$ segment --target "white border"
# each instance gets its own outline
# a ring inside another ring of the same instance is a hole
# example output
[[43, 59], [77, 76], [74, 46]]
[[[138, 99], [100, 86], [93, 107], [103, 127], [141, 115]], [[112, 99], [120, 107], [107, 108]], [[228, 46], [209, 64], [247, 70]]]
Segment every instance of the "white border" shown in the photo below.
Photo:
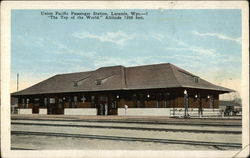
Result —
[[[248, 52], [249, 44], [248, 9], [248, 5], [247, 1], [200, 1], [196, 2], [192, 1], [153, 1], [137, 1], [133, 2], [125, 1], [80, 1], [69, 2], [67, 1], [44, 2], [40, 1], [36, 2], [21, 2], [3, 1], [1, 4], [1, 106], [1, 153], [3, 157], [68, 157], [135, 157], [170, 157], [194, 157], [230, 157], [234, 156], [239, 157], [245, 157], [249, 152], [249, 126], [249, 57]], [[56, 150], [50, 151], [46, 150], [40, 151], [10, 151], [10, 94], [10, 25], [11, 9], [242, 9], [242, 37], [243, 43], [242, 52], [242, 85], [243, 107], [243, 134], [242, 139], [245, 150], [241, 151], [189, 151], [138, 151], [124, 150], [120, 151], [116, 150], [115, 151], [99, 150], [68, 150], [60, 151]]]

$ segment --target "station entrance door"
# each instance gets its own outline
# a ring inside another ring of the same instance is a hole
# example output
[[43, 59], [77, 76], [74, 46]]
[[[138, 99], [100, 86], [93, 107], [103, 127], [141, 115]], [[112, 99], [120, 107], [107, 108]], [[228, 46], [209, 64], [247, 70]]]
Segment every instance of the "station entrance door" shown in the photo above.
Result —
[[117, 115], [117, 107], [116, 103], [117, 105], [115, 98], [110, 96], [109, 97], [107, 96], [99, 96], [97, 102], [97, 114], [100, 115]]

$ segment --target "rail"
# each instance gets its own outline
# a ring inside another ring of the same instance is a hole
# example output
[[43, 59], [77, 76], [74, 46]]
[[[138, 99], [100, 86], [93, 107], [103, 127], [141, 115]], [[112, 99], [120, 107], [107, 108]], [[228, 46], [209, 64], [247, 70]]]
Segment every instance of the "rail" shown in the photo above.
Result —
[[165, 139], [146, 138], [128, 137], [113, 136], [95, 135], [77, 134], [56, 133], [40, 132], [19, 131], [12, 131], [11, 134], [16, 135], [27, 135], [42, 136], [61, 137], [66, 137], [81, 138], [96, 139], [111, 140], [126, 141], [130, 141], [149, 142], [158, 143], [173, 144], [177, 144], [196, 145], [206, 146], [221, 147], [227, 147], [240, 148], [243, 146], [239, 143], [233, 143], [215, 142], [196, 141], [181, 140]]
[[47, 126], [64, 127], [69, 127], [86, 128], [98, 128], [113, 129], [117, 129], [134, 130], [151, 131], [155, 131], [172, 132], [180, 132], [197, 133], [209, 133], [226, 134], [240, 134], [243, 132], [239, 131], [230, 131], [222, 130], [224, 131], [214, 130], [208, 130], [190, 129], [183, 129], [165, 128], [160, 128], [144, 127], [140, 127], [122, 126], [115, 126], [91, 125], [81, 125], [63, 124], [58, 124], [40, 123], [23, 123], [15, 122], [10, 124], [14, 125], [18, 125], [33, 126]]

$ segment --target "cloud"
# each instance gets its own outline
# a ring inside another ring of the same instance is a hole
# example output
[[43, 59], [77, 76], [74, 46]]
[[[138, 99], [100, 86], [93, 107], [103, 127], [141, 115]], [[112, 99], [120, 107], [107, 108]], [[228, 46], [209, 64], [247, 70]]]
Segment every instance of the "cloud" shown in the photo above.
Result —
[[93, 62], [93, 63], [96, 68], [104, 66], [112, 66], [116, 65], [131, 66], [142, 65], [147, 64], [152, 62], [152, 57], [148, 56], [142, 57], [126, 57], [128, 58], [116, 57], [100, 56], [96, 56], [96, 58]]
[[24, 36], [18, 35], [14, 41], [14, 44], [18, 44], [19, 46], [26, 47], [34, 47], [47, 50], [54, 49], [64, 49], [67, 47], [64, 44], [59, 42], [54, 39], [48, 38], [49, 37], [44, 37], [38, 36], [40, 37], [25, 34]]
[[44, 42], [45, 44], [45, 39], [41, 37], [40, 37], [33, 41], [34, 43], [33, 44], [35, 45], [33, 46], [43, 47], [45, 46]]
[[46, 42], [50, 41], [48, 42], [50, 43], [55, 47], [58, 49], [64, 49], [67, 47], [61, 43], [57, 41], [53, 40], [49, 40]]
[[108, 42], [120, 45], [122, 45], [127, 41], [135, 38], [135, 35], [133, 34], [128, 34], [121, 31], [116, 31], [118, 32], [108, 32], [104, 34], [99, 35], [93, 34], [86, 32], [81, 33], [77, 32], [73, 33], [72, 36], [76, 38], [83, 39], [89, 38], [90, 39], [96, 39], [102, 42]]
[[90, 59], [95, 59], [97, 55], [98, 54], [94, 51], [89, 52], [91, 51], [76, 50], [72, 49], [68, 51], [68, 53], [76, 55]]
[[193, 52], [197, 54], [204, 55], [211, 55], [211, 56], [215, 55], [216, 51], [213, 49], [205, 49], [193, 46], [185, 48], [165, 48], [168, 50], [183, 51], [189, 51]]
[[164, 35], [163, 35], [159, 33], [151, 33], [151, 37], [159, 41], [162, 41], [164, 39]]
[[167, 37], [169, 41], [173, 41], [177, 46], [175, 47], [168, 47], [164, 49], [168, 50], [183, 51], [187, 51], [195, 53], [198, 55], [199, 55], [216, 56], [218, 54], [215, 49], [210, 49], [202, 48], [198, 46], [194, 45], [190, 45], [190, 44], [183, 41], [179, 39], [177, 39], [174, 37]]
[[[79, 57], [84, 57], [90, 59], [95, 59], [96, 55], [96, 52], [94, 51], [87, 51], [75, 49], [69, 47], [65, 45], [64, 44], [57, 41], [51, 41], [52, 46], [53, 44], [53, 48], [52, 50], [48, 50], [46, 51], [47, 53], [62, 54], [70, 54], [75, 55]], [[75, 60], [73, 59], [69, 59], [73, 61]], [[65, 58], [64, 60], [66, 60]]]
[[226, 35], [217, 33], [201, 33], [196, 31], [192, 31], [193, 34], [195, 35], [204, 37], [209, 36], [218, 38], [224, 40], [228, 40], [236, 42], [236, 43], [241, 44], [241, 37], [236, 38], [230, 37]]

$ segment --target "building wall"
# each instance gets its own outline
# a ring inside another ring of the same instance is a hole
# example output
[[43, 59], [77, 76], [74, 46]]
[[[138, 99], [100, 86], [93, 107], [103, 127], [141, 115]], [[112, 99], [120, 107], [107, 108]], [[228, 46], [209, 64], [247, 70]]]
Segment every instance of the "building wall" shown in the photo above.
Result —
[[32, 114], [32, 109], [28, 108], [24, 109], [20, 108], [18, 112], [20, 114]]
[[118, 108], [118, 115], [121, 116], [170, 116], [170, 109], [168, 108], [128, 108], [126, 111], [125, 108]]
[[157, 101], [153, 100], [149, 100], [151, 101], [145, 101], [145, 108], [155, 108], [157, 103]]
[[214, 95], [214, 108], [217, 108], [215, 109], [219, 108], [219, 95], [217, 94], [218, 95]]
[[64, 114], [67, 115], [97, 115], [97, 110], [94, 108], [65, 108], [64, 110]]
[[[169, 100], [169, 106], [166, 107], [168, 108], [184, 108], [184, 98], [182, 97], [176, 97], [176, 98]], [[136, 104], [135, 102], [130, 100], [121, 99], [117, 101], [117, 104], [118, 108], [124, 108], [125, 103], [130, 108], [137, 108]], [[188, 102], [189, 100], [189, 108], [198, 108], [200, 103], [199, 99], [196, 99], [192, 97], [189, 97]], [[157, 101], [155, 100], [145, 100], [144, 102], [145, 108], [157, 108]], [[77, 102], [75, 109], [76, 108], [92, 108], [91, 102]], [[202, 98], [202, 107], [205, 108], [210, 108], [209, 105], [209, 99], [206, 98]], [[218, 98], [214, 98], [213, 106], [214, 108], [218, 108], [219, 101]], [[64, 104], [64, 108], [70, 108], [70, 104], [69, 102], [65, 102]], [[33, 103], [29, 103], [27, 108], [31, 108], [35, 105]], [[23, 104], [22, 103], [18, 103], [18, 107], [21, 108], [23, 108]], [[160, 104], [163, 105], [164, 103], [164, 101], [158, 101], [162, 103]], [[26, 108], [26, 103], [25, 106]]]
[[39, 114], [47, 114], [47, 108], [39, 108]]
[[[56, 95], [44, 96], [34, 96], [30, 97], [28, 96], [18, 99], [18, 107], [23, 108], [22, 98], [26, 98], [25, 99], [29, 98], [29, 102], [28, 107], [32, 109], [35, 104], [39, 104], [39, 108], [48, 108], [48, 112], [50, 112], [52, 107], [56, 111], [64, 111], [64, 108], [71, 108], [80, 110], [80, 109], [84, 108], [88, 109], [92, 108], [93, 109], [97, 109], [99, 104], [98, 99], [99, 96], [105, 96], [105, 95], [109, 98], [107, 102], [109, 105], [115, 101], [117, 108], [124, 108], [124, 105], [127, 105], [129, 109], [134, 108], [142, 109], [147, 108], [184, 108], [184, 97], [183, 90], [178, 91], [176, 90], [171, 91], [171, 95], [164, 97], [156, 97], [161, 92], [155, 91], [149, 91], [145, 92], [141, 90], [140, 92], [134, 92], [127, 91], [123, 93], [119, 92], [119, 97], [117, 97], [117, 93], [104, 92], [101, 94], [95, 93], [97, 94], [69, 94], [71, 93], [65, 94], [61, 94], [57, 96]], [[215, 93], [204, 91], [200, 93], [201, 98], [195, 98], [195, 94], [199, 94], [198, 92], [189, 90], [188, 101], [189, 108], [199, 108], [201, 100], [202, 108], [210, 108], [209, 103], [209, 99], [207, 98], [208, 94], [213, 94], [213, 108], [218, 108], [219, 101], [219, 97], [218, 93]], [[47, 103], [47, 106], [44, 102], [44, 98], [52, 98], [52, 97], [56, 98], [55, 100], [55, 105], [51, 104]], [[60, 98], [64, 98], [63, 101], [63, 108], [59, 109], [53, 106], [59, 104]], [[109, 114], [117, 114], [117, 110], [112, 107], [112, 109], [109, 109]], [[77, 96], [77, 100], [76, 105], [72, 98], [71, 100], [71, 107], [68, 97], [74, 98], [72, 97]], [[86, 97], [85, 102], [81, 101], [82, 96]], [[138, 94], [136, 98], [133, 98], [134, 94]], [[39, 101], [35, 102], [35, 98], [39, 98]], [[167, 94], [163, 90], [162, 94]], [[150, 97], [147, 97], [147, 94], [150, 94]], [[143, 94], [142, 100], [140, 95]], [[92, 96], [95, 96], [93, 101]], [[139, 106], [139, 104], [145, 106]], [[26, 109], [26, 102], [25, 107]]]
[[183, 108], [184, 106], [184, 98], [182, 97], [177, 97], [173, 100], [175, 100], [174, 103], [174, 107], [177, 108]]
[[83, 102], [85, 103], [81, 102], [77, 102], [77, 108], [91, 108], [91, 102]]
[[70, 106], [69, 102], [65, 102], [64, 104], [64, 108], [70, 108]]

